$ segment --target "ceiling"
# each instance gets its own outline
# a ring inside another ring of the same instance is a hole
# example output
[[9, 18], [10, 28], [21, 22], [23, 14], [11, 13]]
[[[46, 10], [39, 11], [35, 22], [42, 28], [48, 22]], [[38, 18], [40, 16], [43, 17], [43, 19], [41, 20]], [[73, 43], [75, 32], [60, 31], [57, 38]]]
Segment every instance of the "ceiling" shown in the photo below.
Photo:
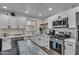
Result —
[[[25, 16], [37, 18], [39, 19], [43, 19], [47, 17], [58, 13], [71, 8], [75, 7], [79, 5], [79, 3], [0, 3], [0, 10], [7, 11], [11, 11]], [[5, 9], [1, 6], [7, 6], [7, 9]], [[49, 12], [48, 8], [52, 8], [51, 12], [50, 10]], [[25, 11], [29, 11], [30, 12], [26, 14]], [[41, 16], [38, 15], [41, 14]]]

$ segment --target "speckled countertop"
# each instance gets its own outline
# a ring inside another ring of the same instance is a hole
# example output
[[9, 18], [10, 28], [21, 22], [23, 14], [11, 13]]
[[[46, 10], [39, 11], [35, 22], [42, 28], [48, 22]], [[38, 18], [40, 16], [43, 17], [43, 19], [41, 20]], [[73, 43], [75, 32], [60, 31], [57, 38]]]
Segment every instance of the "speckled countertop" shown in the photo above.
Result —
[[23, 35], [13, 36], [1, 37], [0, 38], [1, 39], [8, 39], [15, 38], [24, 37], [28, 37], [38, 35], [36, 34], [29, 34], [27, 35]]

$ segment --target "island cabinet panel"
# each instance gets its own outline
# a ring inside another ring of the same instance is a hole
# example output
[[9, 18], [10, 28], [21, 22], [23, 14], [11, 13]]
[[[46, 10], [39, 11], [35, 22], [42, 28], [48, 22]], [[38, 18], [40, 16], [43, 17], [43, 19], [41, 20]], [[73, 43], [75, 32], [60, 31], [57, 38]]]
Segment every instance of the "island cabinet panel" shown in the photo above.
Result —
[[39, 35], [37, 36], [35, 36], [31, 37], [31, 40], [35, 43], [41, 47], [45, 47], [45, 48], [49, 49], [50, 46], [48, 45], [50, 45], [49, 40], [50, 40], [49, 36], [45, 35], [46, 36], [42, 35], [44, 36]]
[[12, 49], [11, 44], [11, 39], [2, 39], [2, 51], [3, 51], [7, 50]]

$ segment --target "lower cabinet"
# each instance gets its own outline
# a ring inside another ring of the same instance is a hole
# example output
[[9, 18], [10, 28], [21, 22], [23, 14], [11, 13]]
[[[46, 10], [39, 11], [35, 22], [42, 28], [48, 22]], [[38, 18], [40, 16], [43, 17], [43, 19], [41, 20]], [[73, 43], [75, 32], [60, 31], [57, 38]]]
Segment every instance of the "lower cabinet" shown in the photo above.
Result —
[[76, 45], [76, 55], [79, 55], [79, 45]]
[[50, 48], [50, 46], [49, 39], [50, 41], [49, 36], [45, 35], [44, 40], [45, 44], [44, 42], [44, 47], [48, 49]]
[[2, 39], [2, 51], [6, 51], [5, 50], [11, 49], [11, 39]]
[[49, 49], [49, 37], [47, 35], [43, 36], [37, 35], [39, 36], [34, 36], [30, 39], [38, 45], [42, 47], [46, 47], [45, 48]]
[[75, 44], [74, 43], [66, 42], [65, 43], [65, 55], [75, 55]]
[[43, 38], [41, 37], [37, 37], [36, 41], [38, 42], [36, 42], [39, 46], [43, 46]]

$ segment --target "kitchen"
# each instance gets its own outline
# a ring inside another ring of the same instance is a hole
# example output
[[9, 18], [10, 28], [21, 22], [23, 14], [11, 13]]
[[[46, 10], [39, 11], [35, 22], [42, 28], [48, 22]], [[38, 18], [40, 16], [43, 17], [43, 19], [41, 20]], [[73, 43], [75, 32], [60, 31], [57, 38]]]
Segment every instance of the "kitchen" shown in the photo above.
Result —
[[7, 4], [9, 3], [0, 3], [0, 55], [79, 55], [79, 36], [78, 38], [79, 33], [78, 28], [79, 30], [79, 22], [78, 18], [79, 14], [79, 4], [77, 3], [15, 3], [11, 4], [13, 3]]

